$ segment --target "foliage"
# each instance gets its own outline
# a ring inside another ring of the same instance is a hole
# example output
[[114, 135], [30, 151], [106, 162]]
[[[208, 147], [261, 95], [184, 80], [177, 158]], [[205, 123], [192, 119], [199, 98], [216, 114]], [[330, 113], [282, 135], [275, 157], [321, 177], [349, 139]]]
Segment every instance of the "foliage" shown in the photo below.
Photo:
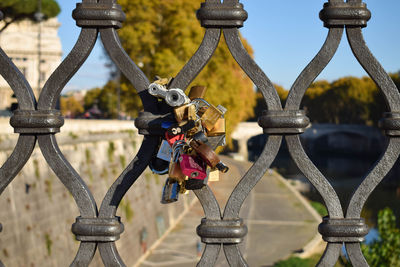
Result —
[[83, 113], [84, 109], [81, 103], [78, 101], [72, 96], [68, 97], [61, 97], [60, 100], [60, 104], [62, 115], [64, 116], [73, 118], [82, 113]]
[[44, 238], [45, 238], [45, 242], [48, 256], [51, 256], [52, 252], [52, 248], [53, 242], [49, 234], [47, 233], [45, 233]]
[[[378, 125], [379, 120], [382, 118], [382, 114], [388, 110], [383, 94], [378, 88], [371, 78], [367, 77], [358, 78], [354, 77], [344, 77], [332, 82], [323, 80], [314, 82], [308, 89], [305, 94], [302, 101], [302, 109], [306, 110], [308, 116], [313, 123], [355, 124]], [[258, 117], [262, 110], [266, 110], [266, 106], [262, 98], [261, 93], [257, 93], [257, 103], [255, 111]], [[280, 86], [276, 86], [279, 95], [283, 104], [286, 100], [288, 92]], [[400, 73], [389, 74], [397, 87], [400, 88]]]
[[290, 257], [290, 258], [286, 260], [279, 261], [273, 266], [276, 267], [309, 267], [313, 266], [312, 263], [313, 262], [309, 259], [303, 259], [296, 257]]
[[[261, 116], [263, 111], [266, 110], [267, 110], [267, 106], [265, 102], [264, 98], [261, 92], [257, 90], [256, 95], [256, 104], [254, 108], [254, 116], [249, 120], [252, 121], [257, 121], [258, 117], [260, 117]], [[281, 101], [281, 103], [283, 106], [285, 102], [288, 95], [289, 91], [285, 90], [282, 86], [274, 84], [274, 86], [277, 91]]]
[[[317, 266], [318, 263], [322, 256], [321, 254], [315, 254], [313, 255], [312, 255], [308, 258], [303, 259], [298, 257], [293, 256], [285, 260], [279, 261], [275, 263], [274, 267], [312, 267]], [[345, 265], [343, 265], [339, 262], [338, 262], [333, 266], [336, 267], [342, 267]]]
[[[2, 0], [0, 3], [0, 11], [4, 12], [5, 20], [4, 18], [5, 24], [0, 27], [0, 32], [6, 29], [12, 23], [26, 19], [35, 20], [34, 15], [38, 10], [38, 0]], [[42, 12], [44, 15], [44, 19], [48, 19], [56, 16], [61, 12], [60, 8], [58, 4], [55, 0], [42, 0]]]
[[[96, 104], [100, 110], [104, 115], [105, 119], [106, 118], [114, 119], [118, 117], [117, 104], [117, 100], [118, 86], [115, 81], [110, 81], [102, 88], [96, 88], [91, 90], [87, 92], [84, 98], [84, 107], [86, 111], [91, 108]], [[130, 97], [125, 97], [128, 98]]]
[[373, 81], [369, 78], [365, 77], [361, 78], [350, 77], [346, 77], [337, 80], [329, 84], [329, 87], [326, 82], [315, 83], [311, 88], [310, 92], [307, 93], [305, 99], [304, 104], [314, 122], [326, 122], [338, 124], [343, 123], [374, 124], [372, 110], [375, 100], [379, 94], [379, 90]]
[[[302, 109], [306, 110], [308, 116], [313, 123], [356, 124], [377, 125], [383, 113], [387, 111], [387, 107], [381, 92], [371, 78], [367, 77], [358, 78], [354, 77], [344, 77], [332, 82], [323, 80], [312, 83], [306, 92], [302, 102]], [[257, 104], [255, 108], [255, 113], [257, 117], [267, 108], [263, 99], [261, 93], [257, 93]], [[284, 104], [288, 95], [288, 91], [279, 86], [275, 86], [281, 99], [282, 104]], [[399, 74], [391, 74], [391, 76], [397, 86], [400, 86], [400, 78]]]
[[[140, 0], [134, 1], [122, 0], [118, 2], [123, 6], [127, 18], [124, 27], [118, 31], [123, 46], [129, 55], [141, 68], [146, 75], [151, 79], [157, 75], [161, 77], [175, 77], [179, 71], [195, 52], [199, 46], [204, 35], [204, 31], [196, 17], [195, 12], [200, 6], [201, 0]], [[228, 132], [233, 130], [237, 123], [244, 120], [253, 115], [253, 107], [255, 103], [255, 94], [252, 82], [243, 73], [229, 52], [223, 39], [214, 56], [196, 80], [190, 85], [203, 85], [208, 87], [205, 99], [215, 105], [221, 104], [229, 110], [226, 115]], [[122, 77], [121, 92], [122, 110], [134, 117], [142, 107], [140, 99], [132, 86], [125, 77]], [[244, 45], [251, 55], [253, 51], [244, 39]]]
[[362, 250], [368, 262], [371, 267], [381, 267], [385, 266], [398, 267], [400, 266], [400, 229], [396, 227], [396, 218], [393, 212], [390, 208], [385, 208], [378, 213], [378, 225], [379, 239], [375, 241], [368, 245], [362, 245]]
[[310, 201], [310, 205], [317, 211], [320, 216], [321, 214], [321, 217], [327, 216], [328, 214], [327, 210], [325, 206], [319, 202], [315, 201]]
[[[272, 266], [276, 267], [312, 267], [317, 266], [317, 265], [320, 260], [322, 256], [321, 254], [314, 254], [307, 258], [303, 259], [298, 257], [293, 256], [285, 260], [279, 261]], [[338, 262], [333, 266], [336, 267], [343, 267], [344, 265], [339, 262]]]

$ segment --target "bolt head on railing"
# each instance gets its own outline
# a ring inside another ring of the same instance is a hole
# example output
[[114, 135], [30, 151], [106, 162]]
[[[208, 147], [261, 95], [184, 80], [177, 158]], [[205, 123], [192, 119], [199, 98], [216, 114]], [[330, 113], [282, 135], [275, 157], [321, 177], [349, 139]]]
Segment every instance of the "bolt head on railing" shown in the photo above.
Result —
[[122, 27], [122, 22], [124, 22], [126, 18], [121, 6], [117, 4], [101, 3], [78, 3], [72, 15], [76, 22], [77, 26], [87, 28], [105, 28], [112, 27], [118, 29]]
[[384, 130], [386, 135], [396, 137], [396, 136], [400, 136], [400, 112], [386, 112], [388, 113], [384, 113], [384, 118], [379, 121], [379, 127], [383, 130]]
[[203, 243], [212, 243], [237, 244], [241, 243], [246, 235], [248, 230], [242, 219], [232, 220], [210, 220], [203, 218], [200, 225], [196, 229], [198, 235], [200, 236]]
[[345, 219], [347, 218], [339, 219], [332, 219], [328, 217], [324, 217], [323, 222], [319, 225], [318, 230], [322, 236], [324, 241], [337, 243], [350, 242], [356, 243], [359, 242], [364, 242], [365, 238], [369, 231], [368, 227], [365, 223], [365, 220], [361, 218], [359, 219]]
[[339, 27], [344, 27], [342, 26], [351, 27], [366, 27], [368, 22], [371, 17], [371, 12], [367, 8], [366, 3], [344, 3], [330, 2], [324, 4], [324, 7], [321, 11], [319, 15], [321, 20], [324, 22], [324, 26], [328, 28]]
[[90, 242], [113, 242], [119, 239], [121, 234], [124, 230], [124, 225], [120, 222], [120, 217], [110, 218], [87, 218], [77, 217], [75, 222], [72, 226], [71, 230], [75, 235], [77, 240], [81, 241]]
[[305, 115], [305, 111], [300, 110], [298, 111], [264, 111], [262, 116], [259, 118], [258, 123], [264, 130], [264, 133], [269, 134], [283, 135], [286, 134], [301, 134], [310, 126], [310, 122], [309, 118]]
[[200, 21], [202, 27], [209, 28], [238, 28], [243, 27], [244, 21], [246, 21], [248, 17], [248, 13], [243, 9], [243, 4], [237, 3], [233, 3], [226, 4], [205, 2], [201, 4], [201, 8], [197, 12], [197, 17]]
[[14, 133], [29, 134], [43, 134], [56, 133], [60, 132], [60, 127], [64, 126], [64, 119], [61, 115], [61, 112], [58, 110], [16, 110], [10, 120], [10, 124], [14, 129]]

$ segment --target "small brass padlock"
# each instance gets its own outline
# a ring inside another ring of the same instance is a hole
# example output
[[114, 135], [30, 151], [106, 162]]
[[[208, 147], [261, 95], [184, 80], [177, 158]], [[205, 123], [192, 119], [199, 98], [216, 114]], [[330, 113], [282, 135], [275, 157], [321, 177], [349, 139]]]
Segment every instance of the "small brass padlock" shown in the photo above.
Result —
[[199, 132], [203, 130], [202, 125], [200, 120], [197, 120], [195, 124], [195, 127], [191, 129], [187, 132], [187, 136], [190, 137], [192, 137]]
[[206, 111], [208, 107], [204, 106], [205, 107], [200, 107], [197, 112], [197, 113], [201, 118], [205, 112]]
[[188, 194], [188, 192], [186, 188], [186, 181], [188, 180], [185, 180], [179, 183], [180, 187], [180, 189], [179, 193], [182, 194]]
[[175, 117], [178, 123], [189, 120], [195, 120], [197, 119], [196, 114], [196, 109], [195, 105], [191, 104], [187, 104], [179, 107], [174, 108], [174, 111]]
[[208, 177], [208, 181], [211, 182], [215, 182], [219, 181], [219, 171], [216, 169], [212, 169], [214, 170], [211, 170]]
[[192, 100], [198, 98], [203, 98], [206, 92], [207, 88], [204, 86], [192, 86], [190, 90], [189, 95], [188, 95], [191, 101]]
[[227, 132], [226, 131], [225, 119], [226, 118], [222, 117], [218, 119], [214, 126], [211, 130], [207, 131], [207, 136], [211, 137], [223, 135]]
[[157, 78], [154, 82], [154, 83], [165, 86], [167, 85], [171, 82], [172, 78], [165, 78], [155, 77]]
[[220, 118], [223, 118], [223, 116], [226, 111], [227, 110], [223, 107], [219, 105], [220, 106], [216, 107], [210, 104], [210, 105], [201, 117], [202, 122], [203, 126], [208, 130], [206, 131], [211, 131], [215, 126], [217, 122]]

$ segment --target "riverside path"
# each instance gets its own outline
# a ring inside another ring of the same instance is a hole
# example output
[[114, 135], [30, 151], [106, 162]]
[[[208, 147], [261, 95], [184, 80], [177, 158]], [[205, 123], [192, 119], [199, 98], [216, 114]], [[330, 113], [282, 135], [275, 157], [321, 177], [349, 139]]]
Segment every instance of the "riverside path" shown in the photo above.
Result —
[[[312, 208], [290, 186], [287, 182], [274, 172], [268, 171], [246, 200], [242, 209], [241, 217], [245, 219], [248, 230], [248, 234], [242, 246], [242, 251], [250, 266], [259, 267], [271, 266], [276, 261], [285, 258], [294, 252], [302, 249], [316, 237], [317, 233], [316, 229], [321, 220]], [[189, 211], [175, 227], [158, 242], [136, 266], [145, 267], [157, 266], [174, 267], [185, 267], [195, 266], [203, 248], [199, 238], [196, 234], [196, 228], [204, 214], [198, 200]], [[220, 182], [212, 182], [210, 186], [221, 206], [225, 205], [227, 199], [240, 178], [244, 175], [251, 164], [247, 162], [241, 162], [226, 158], [222, 158], [230, 167], [229, 173], [221, 176]], [[228, 266], [222, 251], [216, 266]]]

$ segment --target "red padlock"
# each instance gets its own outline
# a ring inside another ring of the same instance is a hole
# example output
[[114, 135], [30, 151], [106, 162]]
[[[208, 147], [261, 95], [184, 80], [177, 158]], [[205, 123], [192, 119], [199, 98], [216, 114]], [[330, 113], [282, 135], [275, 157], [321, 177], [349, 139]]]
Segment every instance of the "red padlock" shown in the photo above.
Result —
[[169, 145], [172, 147], [175, 142], [179, 140], [183, 140], [185, 139], [185, 135], [183, 134], [173, 136], [168, 134], [168, 132], [165, 133], [165, 138]]
[[205, 163], [199, 158], [198, 157], [185, 154], [182, 154], [179, 158], [180, 166], [183, 174], [189, 177], [189, 179], [195, 179], [204, 180], [207, 176], [206, 169], [207, 167]]

